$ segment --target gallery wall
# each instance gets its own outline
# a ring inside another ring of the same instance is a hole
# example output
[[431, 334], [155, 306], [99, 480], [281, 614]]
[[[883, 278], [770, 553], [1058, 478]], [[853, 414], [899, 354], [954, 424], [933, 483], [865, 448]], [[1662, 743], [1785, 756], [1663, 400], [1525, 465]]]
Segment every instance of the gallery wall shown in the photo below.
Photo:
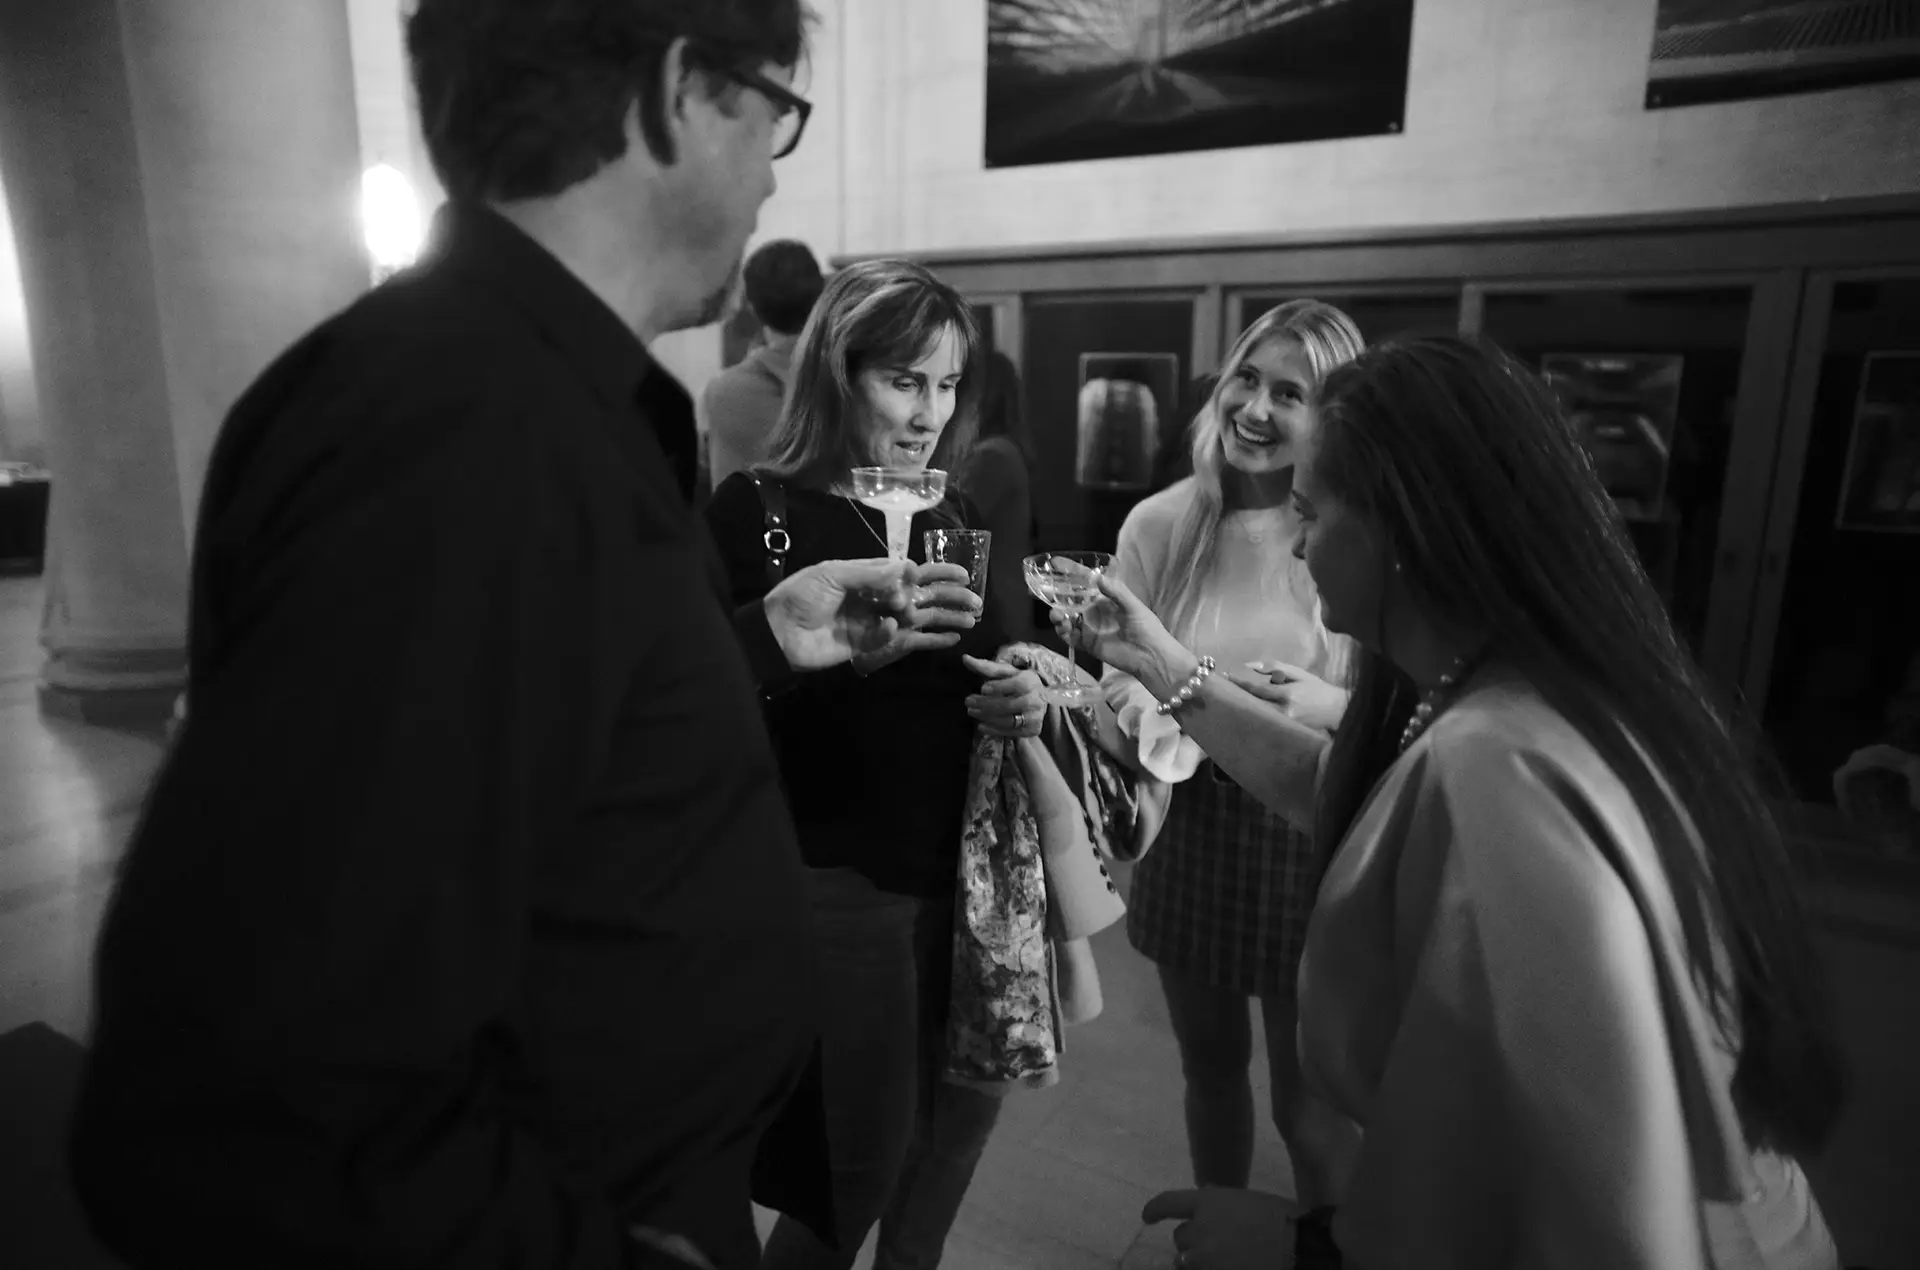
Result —
[[821, 17], [812, 95], [818, 106], [804, 146], [780, 167], [782, 189], [761, 219], [764, 231], [801, 237], [829, 253], [866, 254], [1453, 225], [1534, 218], [1583, 217], [1920, 192], [1920, 80], [1655, 111], [1645, 109], [1648, 57], [1658, 0], [1416, 0], [1403, 135], [993, 170], [983, 169], [986, 0], [814, 0]]
[[[803, 146], [776, 166], [779, 190], [761, 214], [758, 238], [795, 237], [830, 256], [1457, 225], [1533, 218], [1590, 217], [1920, 192], [1920, 80], [1660, 110], [1645, 109], [1649, 49], [1659, 0], [1415, 0], [1404, 132], [1398, 135], [992, 170], [983, 167], [987, 0], [809, 0], [820, 18], [800, 87], [816, 106]], [[390, 162], [407, 172], [430, 207], [440, 196], [418, 142], [400, 44], [400, 16], [409, 0], [351, 0], [361, 133], [368, 163]], [[712, 328], [669, 338], [655, 350], [696, 391], [720, 365], [720, 333]]]

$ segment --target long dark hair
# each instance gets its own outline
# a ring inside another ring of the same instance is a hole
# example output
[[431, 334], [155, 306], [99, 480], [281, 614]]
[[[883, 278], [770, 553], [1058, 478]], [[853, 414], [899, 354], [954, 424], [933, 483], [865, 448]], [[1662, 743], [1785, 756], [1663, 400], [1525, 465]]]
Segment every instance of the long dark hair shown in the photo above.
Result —
[[[1740, 1040], [1733, 1094], [1749, 1142], [1799, 1155], [1816, 1152], [1836, 1119], [1845, 1089], [1825, 987], [1770, 794], [1785, 787], [1750, 727], [1720, 706], [1675, 631], [1626, 534], [1626, 528], [1550, 389], [1536, 375], [1490, 344], [1446, 336], [1384, 343], [1329, 376], [1323, 387], [1315, 472], [1318, 484], [1380, 531], [1417, 605], [1442, 626], [1489, 633], [1488, 655], [1517, 670], [1596, 747], [1633, 790], [1677, 899], [1689, 960], [1724, 1028]], [[1398, 736], [1415, 704], [1411, 681], [1371, 649], [1357, 671], [1352, 702], [1334, 743], [1317, 813], [1319, 841], [1337, 844], [1396, 752]]]

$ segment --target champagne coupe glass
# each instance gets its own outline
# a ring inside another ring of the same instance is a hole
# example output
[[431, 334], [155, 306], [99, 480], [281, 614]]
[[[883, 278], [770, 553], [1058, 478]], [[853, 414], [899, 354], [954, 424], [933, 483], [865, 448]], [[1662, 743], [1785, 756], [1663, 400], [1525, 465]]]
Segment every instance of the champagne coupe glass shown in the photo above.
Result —
[[1072, 622], [1069, 657], [1076, 672], [1076, 680], [1072, 684], [1046, 689], [1044, 694], [1051, 703], [1072, 707], [1091, 707], [1101, 696], [1099, 686], [1078, 681], [1077, 644], [1083, 629], [1085, 612], [1100, 599], [1099, 578], [1111, 566], [1113, 558], [1109, 553], [1076, 551], [1035, 554], [1023, 560], [1023, 575], [1029, 592], [1048, 606], [1069, 613]]
[[851, 489], [856, 500], [883, 513], [886, 522], [889, 557], [896, 560], [907, 560], [911, 519], [914, 514], [938, 506], [944, 497], [948, 473], [938, 470], [918, 470], [877, 467], [855, 467], [850, 474]]

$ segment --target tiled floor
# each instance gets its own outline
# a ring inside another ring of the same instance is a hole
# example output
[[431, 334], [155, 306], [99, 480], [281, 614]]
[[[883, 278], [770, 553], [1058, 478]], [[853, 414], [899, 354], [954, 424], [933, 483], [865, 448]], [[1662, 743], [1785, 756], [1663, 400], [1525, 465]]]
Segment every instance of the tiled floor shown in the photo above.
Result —
[[[1107, 1006], [1101, 1018], [1070, 1033], [1062, 1082], [1052, 1090], [1018, 1094], [1010, 1102], [949, 1245], [948, 1270], [1160, 1270], [1173, 1260], [1168, 1229], [1141, 1226], [1139, 1208], [1156, 1190], [1186, 1184], [1178, 1063], [1153, 975], [1116, 928], [1095, 940]], [[37, 579], [0, 578], [0, 1034], [37, 1019], [72, 1037], [84, 1038], [90, 945], [118, 850], [159, 751], [158, 737], [44, 719], [34, 697], [40, 593]], [[1837, 1142], [1813, 1172], [1847, 1260], [1892, 1270], [1920, 1267], [1920, 1073], [1920, 945], [1896, 946], [1836, 933], [1827, 940], [1842, 985], [1845, 1024], [1857, 1082], [1856, 1098]], [[1260, 1134], [1254, 1184], [1285, 1193], [1291, 1186], [1284, 1154], [1269, 1128]], [[8, 1254], [9, 1196], [0, 1193], [0, 1265], [14, 1265]], [[9, 1149], [7, 1091], [0, 1088], [0, 1159]], [[1256, 1053], [1255, 1082], [1265, 1125], [1264, 1056]]]

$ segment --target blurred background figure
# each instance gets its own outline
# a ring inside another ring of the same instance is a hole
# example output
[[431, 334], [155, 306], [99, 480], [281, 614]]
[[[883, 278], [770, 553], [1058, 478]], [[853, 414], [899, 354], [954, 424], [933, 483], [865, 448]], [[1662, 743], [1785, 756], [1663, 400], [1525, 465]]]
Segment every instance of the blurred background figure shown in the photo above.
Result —
[[981, 361], [981, 405], [977, 440], [958, 482], [979, 512], [979, 527], [993, 533], [987, 599], [991, 613], [1011, 642], [1029, 642], [1039, 638], [1042, 627], [1034, 603], [1023, 582], [1022, 561], [1033, 552], [1036, 532], [1031, 481], [1033, 454], [1022, 406], [1022, 386], [1017, 368], [1006, 354], [994, 350]]
[[762, 327], [760, 341], [741, 361], [715, 375], [702, 394], [702, 410], [707, 426], [707, 489], [717, 488], [731, 474], [762, 461], [777, 421], [789, 379], [793, 347], [824, 286], [824, 278], [815, 256], [803, 242], [780, 238], [760, 246], [748, 258], [741, 273], [745, 304]]

